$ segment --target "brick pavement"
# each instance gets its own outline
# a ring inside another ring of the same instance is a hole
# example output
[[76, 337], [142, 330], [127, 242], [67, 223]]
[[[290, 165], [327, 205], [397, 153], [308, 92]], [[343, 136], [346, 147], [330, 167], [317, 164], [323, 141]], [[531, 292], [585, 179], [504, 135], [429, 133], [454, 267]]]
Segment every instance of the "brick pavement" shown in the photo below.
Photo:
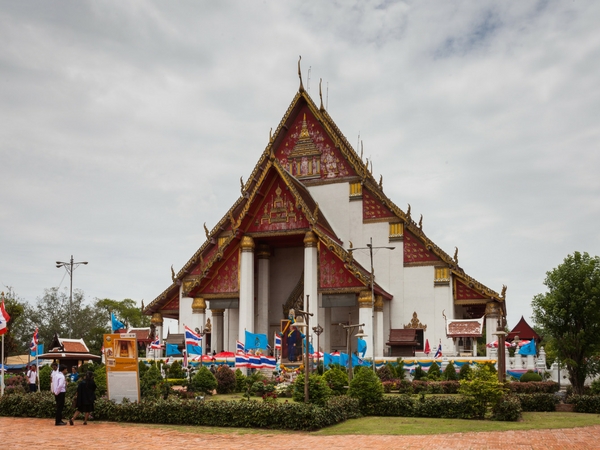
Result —
[[585, 449], [600, 448], [600, 426], [566, 429], [466, 433], [420, 436], [374, 436], [356, 435], [334, 436], [318, 436], [307, 433], [289, 433], [231, 434], [225, 435], [206, 433], [194, 433], [192, 426], [189, 432], [179, 431], [164, 427], [112, 423], [108, 422], [91, 422], [85, 427], [80, 420], [73, 426], [55, 427], [52, 419], [0, 417], [1, 449], [41, 448], [45, 449], [94, 449], [127, 450], [141, 448], [184, 448], [190, 446], [212, 449], [263, 449], [267, 448], [282, 449], [342, 449], [346, 450], [363, 449], [507, 449], [515, 450], [526, 449]]

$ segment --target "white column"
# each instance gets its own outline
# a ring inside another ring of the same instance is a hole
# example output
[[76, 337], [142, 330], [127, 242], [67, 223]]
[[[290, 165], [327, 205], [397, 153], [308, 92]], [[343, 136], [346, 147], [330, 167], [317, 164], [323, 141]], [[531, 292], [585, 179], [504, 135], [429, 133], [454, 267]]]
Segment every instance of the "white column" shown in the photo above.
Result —
[[[308, 307], [308, 311], [314, 315], [310, 319], [309, 323], [310, 329], [306, 331], [307, 336], [311, 336], [310, 340], [314, 343], [313, 347], [316, 345], [317, 337], [311, 329], [319, 323], [318, 292], [318, 284], [319, 280], [318, 265], [318, 255], [317, 248], [318, 238], [312, 231], [308, 231], [305, 235], [304, 242], [305, 247], [304, 256], [304, 295], [305, 293], [304, 305], [305, 311]], [[309, 305], [306, 304], [306, 297], [308, 297]]]
[[384, 357], [384, 334], [383, 311], [383, 297], [380, 295], [376, 295], [375, 304], [375, 331], [374, 329], [376, 340], [375, 338], [376, 345], [374, 351], [374, 355], [377, 357]]
[[181, 286], [180, 291], [179, 313], [178, 330], [179, 333], [184, 333], [184, 325], [191, 327], [192, 319], [192, 308], [193, 298], [185, 296], [184, 297]]
[[230, 351], [236, 353], [236, 340], [244, 341], [238, 336], [239, 328], [239, 309], [231, 308], [227, 310], [228, 314], [229, 330], [228, 349], [226, 346], [225, 350]]
[[[151, 322], [155, 327], [156, 333], [156, 337], [159, 337], [161, 343], [163, 343], [163, 318], [161, 313], [157, 312], [152, 315]], [[154, 349], [154, 357], [158, 358], [162, 358], [162, 350]]]
[[270, 249], [267, 245], [261, 245], [257, 247], [258, 269], [257, 303], [256, 320], [256, 333], [266, 334], [270, 343], [272, 338], [269, 334], [269, 323], [268, 312], [269, 302], [270, 256], [271, 256]]
[[245, 330], [254, 333], [254, 318], [255, 314], [254, 307], [254, 251], [255, 245], [253, 239], [249, 236], [243, 236], [241, 243], [240, 280], [239, 315], [239, 331], [240, 341], [245, 342]]
[[213, 319], [212, 324], [211, 345], [212, 349], [218, 353], [222, 350], [224, 350], [223, 345], [223, 321], [224, 309], [211, 309]]
[[[372, 343], [373, 332], [372, 321], [373, 303], [370, 290], [364, 290], [360, 292], [358, 300], [359, 306], [359, 323], [364, 324], [363, 329], [368, 338], [364, 338], [367, 343], [367, 349], [364, 357], [370, 359], [374, 357], [374, 351]], [[356, 348], [355, 337], [351, 336], [351, 348]]]
[[321, 322], [321, 326], [325, 329], [321, 336], [320, 340], [320, 344], [322, 348], [324, 353], [331, 353], [331, 308], [323, 308], [323, 312], [324, 312], [322, 321]]

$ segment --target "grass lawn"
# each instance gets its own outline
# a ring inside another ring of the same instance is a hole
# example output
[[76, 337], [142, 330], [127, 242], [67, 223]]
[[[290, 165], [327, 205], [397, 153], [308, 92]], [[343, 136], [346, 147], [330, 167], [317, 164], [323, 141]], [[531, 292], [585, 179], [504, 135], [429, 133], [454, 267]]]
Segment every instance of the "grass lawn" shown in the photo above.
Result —
[[[549, 412], [524, 412], [522, 422], [506, 422], [448, 419], [412, 418], [368, 417], [349, 420], [341, 424], [317, 431], [309, 434], [324, 436], [329, 435], [424, 435], [456, 433], [541, 429], [569, 428], [600, 425], [600, 416], [592, 414]], [[218, 427], [204, 427], [159, 425], [119, 424], [123, 426], [139, 426], [169, 429], [198, 434], [206, 433], [213, 434], [259, 434], [272, 435], [301, 433], [289, 431]]]

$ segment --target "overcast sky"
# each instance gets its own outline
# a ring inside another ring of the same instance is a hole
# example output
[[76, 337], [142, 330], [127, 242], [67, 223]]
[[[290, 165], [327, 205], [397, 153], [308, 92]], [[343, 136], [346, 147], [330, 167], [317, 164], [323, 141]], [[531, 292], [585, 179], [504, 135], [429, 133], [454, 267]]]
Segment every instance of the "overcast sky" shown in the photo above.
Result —
[[600, 255], [600, 123], [600, 1], [475, 2], [305, 1], [224, 1], [150, 2], [128, 1], [0, 1], [0, 282], [32, 305], [49, 287], [69, 288], [69, 277], [54, 261], [90, 261], [74, 272], [74, 287], [83, 290], [87, 298], [133, 299], [148, 304], [171, 284], [170, 265], [178, 271], [205, 240], [204, 221], [210, 230], [239, 196], [239, 178], [246, 180], [298, 89], [297, 62], [301, 54], [304, 85], [318, 104], [318, 82], [321, 77], [328, 112], [353, 146], [361, 139], [377, 180], [382, 174], [385, 193], [404, 210], [410, 202], [415, 220], [423, 213], [423, 229], [431, 239], [451, 256], [458, 246], [460, 264], [468, 274], [498, 292], [506, 283], [509, 327], [523, 315], [529, 320], [531, 297], [545, 291], [544, 275], [575, 250]]

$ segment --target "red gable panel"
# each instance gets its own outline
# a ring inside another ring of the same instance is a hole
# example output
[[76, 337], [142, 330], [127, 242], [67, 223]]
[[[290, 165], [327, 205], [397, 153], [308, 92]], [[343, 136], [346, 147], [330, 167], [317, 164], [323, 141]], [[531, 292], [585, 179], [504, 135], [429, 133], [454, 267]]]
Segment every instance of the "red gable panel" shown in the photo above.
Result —
[[161, 309], [165, 310], [179, 310], [179, 294], [178, 294]]
[[[308, 106], [303, 106], [300, 110], [294, 121], [275, 153], [282, 166], [290, 173], [298, 178], [336, 179], [356, 175], [350, 165], [336, 148], [334, 143], [310, 111]], [[311, 147], [314, 143], [315, 153], [295, 160], [293, 152], [300, 140], [304, 119], [309, 137], [307, 142]]]
[[411, 233], [405, 230], [404, 235], [404, 263], [430, 262], [441, 261], [438, 257], [429, 250], [428, 250], [424, 244]]
[[476, 291], [472, 289], [457, 279], [455, 281], [455, 296], [456, 300], [472, 300], [487, 299]]
[[232, 293], [239, 292], [239, 251], [235, 251], [218, 269], [217, 272], [213, 278], [208, 284], [206, 288], [202, 290], [202, 294]]
[[190, 273], [190, 275], [197, 275], [202, 274], [203, 271], [207, 264], [212, 258], [217, 251], [218, 249], [218, 245], [213, 245], [203, 256], [202, 258], [203, 264], [199, 263], [194, 267]]
[[266, 231], [278, 231], [308, 228], [309, 222], [301, 211], [297, 209], [293, 195], [291, 194], [282, 180], [278, 178], [274, 180], [265, 196], [263, 201], [256, 210], [256, 214], [253, 218], [248, 230], [249, 232]]
[[367, 190], [365, 188], [363, 191], [363, 219], [364, 221], [380, 219], [395, 218], [395, 215]]
[[319, 252], [320, 276], [320, 287], [324, 289], [333, 288], [337, 288], [360, 287], [364, 286], [353, 274], [346, 269], [342, 260], [341, 260], [324, 245], [319, 245]]

